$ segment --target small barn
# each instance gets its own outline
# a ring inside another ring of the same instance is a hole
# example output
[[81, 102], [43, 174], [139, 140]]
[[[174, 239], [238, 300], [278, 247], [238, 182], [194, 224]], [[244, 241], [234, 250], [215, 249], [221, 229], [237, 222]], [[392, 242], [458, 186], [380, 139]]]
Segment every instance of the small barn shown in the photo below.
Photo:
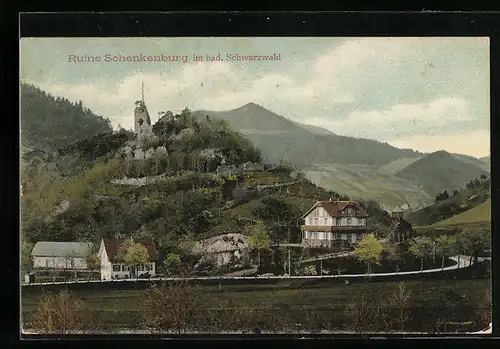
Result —
[[85, 242], [53, 242], [41, 241], [36, 243], [31, 253], [34, 268], [66, 269], [75, 270], [83, 270], [87, 269], [87, 259], [92, 249], [92, 244]]

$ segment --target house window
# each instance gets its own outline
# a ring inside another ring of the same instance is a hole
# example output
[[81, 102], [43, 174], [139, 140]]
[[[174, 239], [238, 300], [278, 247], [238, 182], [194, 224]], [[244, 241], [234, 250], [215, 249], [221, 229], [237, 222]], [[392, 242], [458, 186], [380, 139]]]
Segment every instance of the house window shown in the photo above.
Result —
[[352, 216], [354, 215], [354, 209], [352, 208], [347, 208], [347, 215]]
[[151, 271], [152, 269], [152, 265], [150, 264], [146, 264], [146, 271]]
[[117, 264], [115, 265], [113, 265], [113, 272], [120, 272], [121, 268], [121, 266]]
[[347, 225], [350, 226], [352, 225], [352, 219], [351, 218], [347, 218]]
[[144, 270], [144, 266], [143, 265], [139, 265], [137, 268], [137, 271], [143, 271]]
[[324, 218], [323, 221], [325, 222], [323, 222], [325, 226], [328, 225], [328, 218]]
[[129, 267], [126, 265], [122, 265], [122, 271], [127, 272], [129, 271]]
[[319, 214], [319, 209], [315, 209], [317, 210], [314, 210], [313, 214], [314, 216], [318, 216]]
[[49, 265], [49, 260], [46, 260], [46, 266], [48, 269]]
[[314, 218], [314, 225], [318, 225], [319, 223], [319, 218], [315, 217], [317, 218]]
[[311, 225], [313, 224], [313, 218], [311, 217], [312, 218], [308, 218], [308, 224]]

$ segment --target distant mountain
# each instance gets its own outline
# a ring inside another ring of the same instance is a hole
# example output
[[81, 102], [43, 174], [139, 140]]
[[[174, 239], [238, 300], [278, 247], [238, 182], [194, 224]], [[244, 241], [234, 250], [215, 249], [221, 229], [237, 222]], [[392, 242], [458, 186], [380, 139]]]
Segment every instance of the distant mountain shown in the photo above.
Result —
[[482, 169], [487, 172], [491, 172], [490, 171], [489, 157], [488, 156], [488, 161], [486, 161], [470, 156], [462, 154], [457, 154], [453, 153], [452, 155], [463, 161], [474, 165]]
[[485, 156], [487, 157], [483, 157], [478, 160], [480, 160], [487, 164], [489, 166], [491, 166], [491, 161], [490, 156]]
[[[340, 136], [321, 128], [296, 122], [268, 110], [254, 103], [250, 103], [236, 109], [218, 112], [202, 110], [193, 113], [199, 118], [225, 119], [231, 128], [240, 132], [262, 151], [264, 156], [268, 161], [277, 162], [282, 161], [302, 169], [308, 178], [324, 188], [348, 195], [354, 198], [373, 199], [391, 208], [406, 203], [413, 207], [422, 207], [432, 202], [432, 198], [414, 183], [391, 175], [399, 171], [412, 162], [417, 160], [424, 154], [411, 150], [404, 150], [373, 140]], [[377, 171], [382, 167], [387, 171]]]
[[465, 187], [466, 182], [473, 178], [478, 178], [482, 173], [487, 172], [469, 161], [463, 161], [460, 156], [453, 155], [445, 151], [438, 151], [433, 153], [429, 154], [414, 162], [402, 170], [396, 173], [397, 177], [412, 181], [421, 185], [424, 190], [430, 195], [434, 195], [445, 190], [451, 191]]
[[321, 135], [336, 135], [336, 134], [328, 130], [321, 127], [295, 122], [296, 124], [305, 129], [313, 133]]
[[388, 144], [372, 140], [337, 135], [322, 128], [293, 121], [254, 103], [250, 103], [232, 110], [215, 112], [203, 110], [194, 112], [195, 117], [202, 118], [208, 116], [216, 120], [225, 119], [231, 128], [241, 133], [261, 150], [265, 159], [272, 162], [290, 164], [304, 171], [308, 178], [321, 187], [361, 199], [373, 199], [388, 207], [395, 207], [407, 203], [413, 209], [429, 205], [433, 200], [436, 193], [447, 189], [451, 190], [461, 188], [466, 181], [477, 176], [483, 172], [489, 172], [489, 167], [484, 161], [461, 154], [447, 154], [442, 160], [439, 155], [425, 154], [409, 149], [398, 149]]
[[81, 102], [71, 102], [65, 98], [55, 97], [41, 90], [35, 86], [23, 83], [20, 90], [21, 94], [21, 140], [22, 146], [31, 150], [39, 149], [50, 152], [79, 140], [112, 130], [109, 120], [95, 114], [89, 109], [83, 106]]
[[260, 148], [269, 161], [276, 162], [281, 161], [301, 167], [327, 163], [375, 165], [380, 166], [403, 157], [415, 157], [421, 154], [413, 150], [396, 148], [386, 143], [382, 143], [374, 140], [348, 137], [331, 134], [319, 134], [317, 128], [312, 132], [309, 127], [305, 127], [254, 103], [249, 103], [239, 108], [227, 111], [218, 112], [208, 111], [198, 111], [194, 113], [199, 117], [203, 117], [207, 115], [212, 118], [227, 120], [231, 128], [238, 131], [244, 135]]
[[403, 158], [402, 158], [392, 161], [377, 168], [377, 172], [388, 175], [393, 175], [402, 170], [406, 167], [413, 163], [422, 158], [422, 156], [417, 156], [419, 157]]

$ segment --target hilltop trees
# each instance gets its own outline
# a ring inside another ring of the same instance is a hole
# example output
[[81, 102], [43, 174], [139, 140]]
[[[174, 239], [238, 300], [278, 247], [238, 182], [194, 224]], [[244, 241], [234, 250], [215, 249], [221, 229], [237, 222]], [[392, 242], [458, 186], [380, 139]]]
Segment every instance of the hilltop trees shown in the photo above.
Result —
[[357, 247], [354, 252], [355, 257], [367, 264], [367, 274], [370, 274], [371, 270], [371, 264], [380, 264], [381, 256], [383, 249], [382, 243], [375, 238], [374, 234], [370, 234], [362, 239]]
[[87, 108], [83, 107], [81, 102], [71, 102], [65, 98], [55, 97], [42, 91], [34, 85], [25, 84], [21, 84], [21, 129], [22, 135], [21, 139], [23, 146], [50, 151], [54, 151], [71, 143], [104, 132], [108, 132], [112, 130], [109, 120], [95, 114]]
[[448, 190], [443, 191], [442, 193], [438, 193], [435, 198], [436, 203], [437, 202], [445, 200], [449, 198], [450, 197], [447, 191]]

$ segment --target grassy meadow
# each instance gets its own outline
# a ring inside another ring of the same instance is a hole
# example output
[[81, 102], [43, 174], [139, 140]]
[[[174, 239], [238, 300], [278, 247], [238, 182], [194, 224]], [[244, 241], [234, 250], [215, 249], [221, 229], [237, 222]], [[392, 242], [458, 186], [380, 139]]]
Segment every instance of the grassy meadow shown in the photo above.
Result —
[[[361, 282], [357, 283], [333, 282], [317, 280], [284, 280], [271, 285], [202, 285], [200, 294], [202, 301], [196, 316], [201, 318], [207, 317], [223, 303], [230, 299], [233, 307], [251, 312], [263, 311], [260, 319], [255, 320], [260, 323], [266, 321], [269, 308], [281, 310], [296, 323], [302, 323], [313, 320], [312, 328], [320, 329], [325, 327], [332, 330], [341, 330], [346, 322], [345, 311], [347, 305], [355, 301], [364, 288], [378, 301], [388, 303], [394, 295], [399, 282]], [[449, 321], [475, 321], [474, 315], [479, 308], [490, 306], [483, 294], [491, 287], [488, 279], [478, 279], [476, 280], [446, 280], [406, 281], [406, 285], [411, 292], [410, 310], [414, 315], [408, 326], [413, 331], [433, 331], [433, 323], [435, 316], [432, 311], [436, 306], [443, 306], [443, 299], [451, 293], [461, 295], [462, 310], [457, 313], [449, 312]], [[99, 291], [73, 291], [73, 293], [82, 299], [88, 309], [97, 313], [104, 329], [123, 328], [141, 329], [141, 319], [138, 306], [141, 301], [141, 290], [129, 290]], [[33, 293], [22, 296], [22, 307], [23, 321], [25, 322], [36, 308], [40, 293]], [[484, 324], [476, 323], [476, 327], [480, 327]]]

